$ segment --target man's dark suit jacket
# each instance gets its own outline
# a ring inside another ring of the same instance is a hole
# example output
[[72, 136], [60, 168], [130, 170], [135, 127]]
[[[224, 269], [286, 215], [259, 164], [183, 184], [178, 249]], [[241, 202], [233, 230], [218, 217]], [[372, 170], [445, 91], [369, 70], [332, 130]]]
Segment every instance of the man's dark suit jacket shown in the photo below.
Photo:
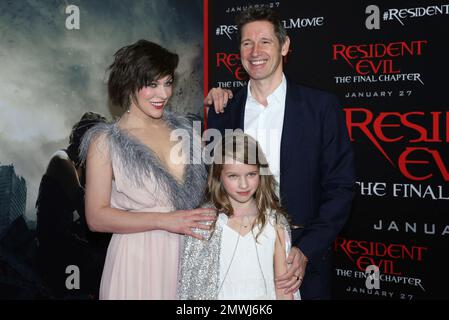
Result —
[[[281, 142], [280, 179], [280, 193], [281, 203], [291, 218], [293, 224], [305, 227], [292, 232], [292, 244], [296, 246], [308, 257], [309, 261], [300, 291], [303, 299], [330, 299], [331, 274], [333, 267], [332, 255], [330, 245], [344, 225], [348, 217], [353, 196], [355, 178], [352, 148], [350, 144], [342, 110], [335, 96], [325, 92], [297, 85], [287, 80], [287, 86], [283, 127]], [[243, 87], [230, 101], [223, 114], [216, 114], [212, 106], [208, 113], [208, 128], [216, 128], [224, 134], [225, 129], [244, 129], [244, 115], [247, 96], [247, 87]]]

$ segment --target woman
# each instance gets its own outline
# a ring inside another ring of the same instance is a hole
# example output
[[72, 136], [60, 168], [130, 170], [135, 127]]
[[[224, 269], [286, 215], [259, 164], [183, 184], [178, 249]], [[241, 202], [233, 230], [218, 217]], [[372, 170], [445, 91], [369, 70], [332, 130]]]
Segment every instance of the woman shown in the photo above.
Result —
[[93, 231], [113, 233], [107, 254], [100, 287], [100, 299], [175, 299], [181, 234], [198, 237], [191, 228], [208, 229], [201, 222], [214, 220], [210, 209], [195, 209], [200, 203], [206, 180], [206, 172], [203, 164], [192, 164], [193, 151], [183, 149], [181, 155], [170, 152], [175, 143], [169, 139], [172, 130], [183, 129], [190, 133], [190, 139], [199, 138], [199, 132], [194, 132], [191, 122], [184, 117], [164, 110], [173, 92], [174, 73], [178, 63], [178, 56], [156, 44], [145, 40], [140, 40], [134, 44], [122, 48], [116, 52], [114, 61], [110, 67], [108, 86], [109, 97], [112, 103], [120, 106], [126, 111], [116, 123], [98, 125], [90, 130], [83, 141], [81, 151], [87, 163], [86, 200], [86, 216], [89, 227]]

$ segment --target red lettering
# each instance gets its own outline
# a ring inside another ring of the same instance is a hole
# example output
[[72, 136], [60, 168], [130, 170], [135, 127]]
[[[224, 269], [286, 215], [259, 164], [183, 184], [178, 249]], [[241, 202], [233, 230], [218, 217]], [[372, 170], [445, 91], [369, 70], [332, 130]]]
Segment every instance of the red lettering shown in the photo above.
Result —
[[434, 134], [432, 139], [428, 140], [430, 142], [441, 142], [440, 135], [439, 122], [440, 122], [439, 120], [441, 112], [431, 112], [432, 116], [432, 124], [433, 130], [432, 130]]
[[219, 67], [221, 64], [222, 62], [227, 68], [226, 58], [226, 54], [224, 53], [216, 53], [216, 56], [217, 62], [216, 66]]
[[433, 172], [423, 176], [420, 176], [416, 173], [411, 173], [409, 167], [411, 165], [416, 165], [419, 171], [422, 165], [429, 165], [430, 161], [423, 159], [415, 159], [417, 158], [409, 159], [413, 152], [414, 155], [419, 154], [426, 156], [431, 155], [436, 164], [440, 171], [444, 180], [449, 182], [449, 173], [446, 166], [437, 150], [432, 150], [428, 148], [424, 147], [407, 147], [405, 151], [400, 155], [399, 160], [399, 168], [403, 175], [409, 179], [419, 181], [425, 180], [430, 178], [433, 176]]
[[444, 164], [439, 152], [436, 150], [429, 150], [435, 160], [436, 164], [439, 169], [442, 176], [445, 181], [449, 181], [449, 173], [445, 164]]
[[354, 261], [351, 254], [350, 254], [346, 248], [346, 244], [347, 240], [341, 237], [337, 237], [335, 241], [334, 242], [334, 251], [337, 252], [338, 252], [338, 249], [341, 249], [348, 257], [351, 261]]
[[[389, 157], [385, 151], [381, 146], [377, 140], [370, 131], [367, 126], [372, 122], [373, 116], [372, 112], [367, 109], [361, 108], [345, 108], [344, 110], [346, 114], [346, 122], [351, 142], [354, 141], [353, 134], [353, 128], [355, 127], [360, 129], [369, 139], [393, 166], [395, 166], [393, 162]], [[357, 113], [357, 112], [365, 115], [365, 119], [361, 122], [353, 122], [353, 113]]]
[[240, 58], [239, 54], [228, 54], [228, 56], [227, 60], [228, 66], [233, 67], [240, 63]]
[[411, 128], [420, 133], [420, 138], [410, 140], [410, 142], [416, 142], [427, 141], [427, 131], [424, 127], [414, 123], [408, 121], [408, 117], [411, 116], [418, 115], [423, 116], [426, 114], [423, 112], [409, 112], [403, 115], [403, 122], [404, 126]]
[[368, 266], [371, 265], [375, 265], [379, 268], [379, 272], [382, 274], [401, 275], [403, 274], [400, 272], [395, 272], [394, 267], [394, 260], [380, 259], [377, 263], [375, 258], [364, 256], [362, 256], [357, 259], [356, 264], [357, 268], [362, 271], [365, 271]]
[[385, 274], [398, 275], [402, 275], [402, 273], [400, 272], [395, 272], [394, 269], [394, 261], [381, 259], [378, 264], [379, 270], [379, 272]]
[[407, 147], [405, 151], [400, 155], [398, 162], [399, 168], [403, 175], [409, 179], [414, 180], [420, 181], [428, 179], [432, 177], [433, 176], [432, 172], [427, 175], [423, 176], [418, 176], [413, 174], [408, 170], [407, 166], [412, 164], [419, 165], [428, 165], [430, 161], [426, 160], [413, 160], [409, 159], [409, 155], [417, 151], [427, 151], [427, 148]]
[[219, 67], [223, 64], [228, 70], [228, 71], [234, 74], [233, 70], [235, 66], [241, 66], [240, 61], [240, 55], [231, 53], [232, 54], [220, 53], [216, 53], [216, 56], [217, 62], [216, 66]]
[[[401, 140], [404, 136], [402, 135], [398, 137], [394, 138], [389, 138], [385, 136], [382, 129], [385, 128], [397, 128], [401, 126], [401, 114], [397, 112], [387, 112], [385, 113], [381, 113], [375, 120], [373, 124], [374, 130], [374, 131], [379, 138], [383, 141], [388, 142], [395, 142]], [[383, 121], [388, 117], [396, 117], [399, 119], [399, 123], [383, 123]]]
[[[384, 62], [374, 64], [373, 59], [381, 59], [387, 57], [393, 58], [407, 55], [414, 56], [414, 55], [418, 56], [422, 55], [422, 51], [424, 44], [427, 44], [427, 40], [418, 40], [407, 42], [406, 41], [392, 42], [387, 44], [381, 43], [347, 45], [343, 44], [333, 44], [333, 60], [337, 60], [342, 57], [352, 68], [353, 66], [352, 60], [364, 59], [365, 62], [361, 63], [358, 66], [359, 71], [366, 72], [366, 67], [373, 71], [376, 70], [387, 70], [389, 71], [384, 73], [397, 73], [401, 71], [397, 70], [393, 70], [392, 60], [383, 60]], [[369, 60], [373, 65], [365, 64]], [[368, 73], [362, 73], [358, 72], [363, 75]]]
[[334, 251], [337, 252], [341, 250], [352, 260], [352, 256], [355, 255], [369, 256], [376, 257], [403, 260], [407, 259], [421, 261], [423, 252], [427, 250], [427, 247], [412, 246], [408, 248], [405, 244], [387, 244], [380, 242], [372, 242], [346, 239], [342, 237], [338, 237], [334, 242]]
[[365, 271], [368, 266], [371, 265], [375, 265], [375, 262], [373, 258], [371, 257], [366, 256], [362, 256], [357, 259], [356, 264], [357, 268], [362, 271]]
[[357, 73], [364, 75], [371, 74], [369, 73], [378, 74], [381, 70], [383, 74], [393, 74], [400, 73], [400, 70], [394, 70], [393, 67], [393, 60], [381, 60], [377, 62], [374, 62], [370, 60], [364, 59], [358, 61], [355, 67]]
[[248, 75], [243, 67], [241, 65], [236, 68], [234, 75], [236, 79], [242, 81], [242, 80], [246, 80], [248, 79]]
[[337, 60], [339, 56], [344, 59], [350, 64], [351, 64], [349, 60], [362, 59], [371, 59], [376, 58], [380, 59], [386, 57], [395, 57], [408, 55], [412, 56], [416, 55], [418, 56], [422, 55], [422, 49], [424, 44], [427, 44], [427, 40], [407, 41], [392, 42], [387, 44], [379, 43], [347, 45], [343, 44], [333, 44], [333, 60]]

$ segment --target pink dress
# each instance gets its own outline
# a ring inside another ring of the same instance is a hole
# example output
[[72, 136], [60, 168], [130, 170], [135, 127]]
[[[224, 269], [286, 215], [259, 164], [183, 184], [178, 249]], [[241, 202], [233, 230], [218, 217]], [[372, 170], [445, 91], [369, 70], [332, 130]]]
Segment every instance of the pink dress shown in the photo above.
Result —
[[[104, 300], [129, 299], [175, 299], [176, 292], [180, 235], [161, 230], [154, 230], [145, 232], [125, 234], [113, 234], [108, 249], [100, 286], [100, 299]], [[115, 182], [112, 189], [111, 200], [111, 207], [128, 211], [157, 212], [168, 212], [174, 209], [166, 194], [157, 189], [157, 185], [148, 181], [144, 190], [133, 187], [122, 173], [116, 164], [114, 164]]]
[[[177, 209], [185, 210], [199, 207], [206, 180], [206, 170], [202, 164], [186, 164], [184, 179], [184, 183], [179, 183], [166, 171], [152, 151], [133, 137], [120, 129], [117, 124], [99, 124], [86, 134], [81, 149], [81, 155], [86, 153], [90, 139], [99, 134], [105, 134], [108, 142], [114, 176], [111, 195], [111, 207], [132, 212], [168, 212]], [[100, 299], [104, 300], [155, 299], [176, 299], [181, 236], [162, 230], [154, 230], [145, 232], [124, 234], [113, 234], [108, 249], [100, 286]], [[171, 127], [189, 129], [189, 123], [185, 118], [166, 112], [164, 116]]]

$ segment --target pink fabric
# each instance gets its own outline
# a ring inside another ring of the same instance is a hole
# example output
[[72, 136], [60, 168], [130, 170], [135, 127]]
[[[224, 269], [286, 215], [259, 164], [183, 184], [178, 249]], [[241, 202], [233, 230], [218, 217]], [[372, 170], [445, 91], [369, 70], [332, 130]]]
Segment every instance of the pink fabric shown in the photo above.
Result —
[[[176, 299], [176, 294], [180, 235], [171, 233], [161, 230], [155, 230], [146, 232], [126, 234], [114, 234], [109, 245], [100, 287], [100, 300], [157, 299]], [[144, 188], [138, 188], [123, 174], [119, 164], [113, 162], [113, 167], [115, 179], [113, 183], [111, 197], [111, 207], [136, 212], [166, 212], [174, 210], [164, 189], [156, 184], [153, 178], [149, 178]]]

